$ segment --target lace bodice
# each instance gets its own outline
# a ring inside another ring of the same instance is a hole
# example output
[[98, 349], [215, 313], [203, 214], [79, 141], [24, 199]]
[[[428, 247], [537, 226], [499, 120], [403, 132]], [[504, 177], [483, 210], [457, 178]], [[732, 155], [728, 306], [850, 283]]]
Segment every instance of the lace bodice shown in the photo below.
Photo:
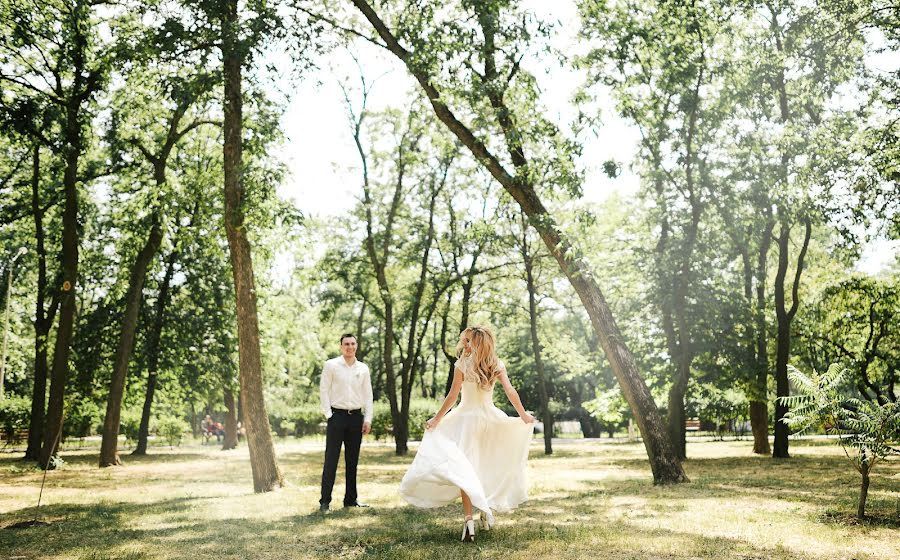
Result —
[[476, 375], [473, 370], [473, 363], [471, 358], [465, 356], [457, 360], [456, 365], [463, 373], [463, 381], [461, 393], [462, 397], [460, 404], [461, 408], [473, 406], [488, 406], [493, 407], [493, 390], [496, 383], [496, 379], [488, 388], [483, 388], [479, 383]]

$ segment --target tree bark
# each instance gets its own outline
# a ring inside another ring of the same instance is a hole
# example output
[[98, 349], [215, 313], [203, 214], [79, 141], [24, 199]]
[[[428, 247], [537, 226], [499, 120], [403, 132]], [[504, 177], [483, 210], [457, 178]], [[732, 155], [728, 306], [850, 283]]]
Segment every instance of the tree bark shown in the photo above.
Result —
[[517, 202], [537, 231], [578, 295], [589, 316], [614, 373], [640, 427], [655, 483], [664, 484], [688, 481], [650, 392], [641, 377], [633, 357], [625, 344], [607, 303], [591, 272], [580, 258], [545, 207], [527, 178], [531, 174], [521, 146], [516, 145], [510, 123], [499, 114], [498, 119], [506, 134], [513, 162], [522, 175], [512, 176], [481, 140], [455, 116], [443, 100], [428, 74], [415, 61], [365, 0], [352, 0], [354, 4], [372, 25], [389, 50], [401, 60], [426, 93], [436, 115]]
[[[40, 461], [42, 468], [54, 468], [50, 458], [55, 456], [62, 436], [65, 392], [68, 376], [68, 362], [75, 321], [79, 255], [77, 174], [82, 147], [80, 101], [71, 101], [66, 108], [66, 123], [64, 155], [65, 163], [64, 182], [64, 198], [61, 273], [61, 284], [58, 288], [59, 318], [50, 379], [49, 398]], [[76, 76], [80, 76], [83, 64], [76, 64]], [[83, 52], [79, 49], [75, 50], [82, 55], [77, 57], [83, 61]]]
[[226, 384], [224, 388], [224, 403], [226, 410], [224, 429], [225, 434], [223, 440], [222, 450], [236, 449], [238, 443], [237, 434], [237, 418], [235, 400], [231, 387]]
[[545, 455], [552, 455], [553, 424], [554, 420], [549, 407], [549, 393], [546, 373], [542, 359], [540, 342], [538, 332], [538, 312], [536, 294], [536, 288], [534, 276], [534, 267], [536, 255], [530, 253], [527, 236], [527, 223], [523, 214], [522, 219], [522, 235], [520, 248], [524, 263], [526, 284], [529, 306], [529, 322], [532, 350], [538, 381], [538, 386], [541, 410], [541, 419], [543, 423], [543, 430]]
[[865, 514], [868, 490], [870, 482], [869, 470], [863, 465], [861, 472], [861, 485], [857, 513], [857, 518], [861, 520], [865, 518], [867, 514]]
[[170, 287], [178, 254], [176, 250], [168, 256], [165, 274], [158, 293], [153, 324], [148, 337], [147, 350], [147, 385], [139, 430], [137, 446], [132, 455], [145, 455], [147, 451], [149, 431], [149, 424], [152, 411], [152, 405], [158, 380], [158, 370], [160, 351], [160, 343], [162, 332], [165, 322], [165, 310], [169, 301]]
[[224, 70], [224, 136], [223, 159], [225, 211], [225, 228], [230, 252], [235, 290], [238, 329], [240, 390], [255, 492], [267, 492], [284, 485], [283, 477], [277, 463], [263, 393], [257, 303], [250, 244], [244, 222], [245, 191], [242, 182], [242, 77], [243, 56], [239, 36], [238, 0], [224, 0], [222, 4], [222, 51]]
[[45, 407], [48, 370], [47, 347], [49, 334], [58, 304], [58, 298], [53, 298], [49, 311], [45, 307], [45, 297], [48, 289], [46, 259], [45, 236], [43, 225], [43, 209], [40, 204], [40, 148], [37, 141], [33, 148], [32, 207], [35, 224], [35, 238], [38, 263], [38, 278], [36, 292], [34, 357], [34, 380], [28, 442], [24, 460], [39, 461], [45, 426]]
[[766, 291], [768, 255], [775, 223], [772, 217], [771, 206], [767, 205], [763, 211], [766, 217], [765, 226], [761, 235], [757, 254], [756, 273], [756, 299], [754, 312], [756, 344], [756, 379], [752, 398], [750, 404], [750, 415], [751, 427], [754, 438], [753, 453], [767, 455], [771, 452], [768, 436], [768, 372], [769, 362], [767, 345], [768, 341], [767, 327], [765, 315], [766, 303]]
[[790, 308], [786, 308], [786, 294], [785, 279], [789, 263], [790, 226], [786, 223], [786, 219], [782, 217], [778, 241], [779, 249], [778, 269], [775, 280], [775, 298], [778, 329], [777, 336], [776, 368], [775, 372], [776, 386], [775, 434], [773, 456], [777, 458], [789, 458], [789, 428], [782, 420], [789, 409], [780, 399], [789, 396], [790, 388], [787, 370], [791, 348], [791, 336], [790, 327], [799, 305], [799, 285], [805, 258], [811, 235], [811, 223], [808, 218], [804, 219], [805, 227], [805, 236], [798, 257], [792, 289], [792, 302]]
[[163, 233], [159, 215], [154, 213], [151, 229], [146, 242], [136, 258], [131, 271], [124, 315], [111, 379], [101, 444], [99, 466], [104, 467], [113, 466], [121, 464], [117, 449], [120, 420], [121, 407], [131, 354], [134, 344], [142, 298], [144, 283], [147, 270], [162, 243]]

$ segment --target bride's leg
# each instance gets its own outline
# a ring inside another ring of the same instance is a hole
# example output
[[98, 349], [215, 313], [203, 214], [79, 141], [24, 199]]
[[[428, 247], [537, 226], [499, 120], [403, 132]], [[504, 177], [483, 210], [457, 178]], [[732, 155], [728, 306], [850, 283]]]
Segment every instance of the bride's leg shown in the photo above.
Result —
[[466, 519], [470, 519], [472, 517], [473, 509], [471, 500], [465, 492], [461, 490], [460, 492], [463, 506], [464, 512]]

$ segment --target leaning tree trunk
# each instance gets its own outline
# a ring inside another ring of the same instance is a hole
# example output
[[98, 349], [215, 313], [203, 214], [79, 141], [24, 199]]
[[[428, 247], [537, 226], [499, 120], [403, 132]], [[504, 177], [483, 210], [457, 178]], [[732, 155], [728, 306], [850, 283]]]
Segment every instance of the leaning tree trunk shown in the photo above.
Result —
[[263, 393], [257, 303], [250, 244], [244, 222], [245, 191], [242, 182], [242, 72], [243, 58], [239, 35], [238, 0], [225, 0], [223, 4], [222, 25], [222, 52], [224, 68], [224, 138], [223, 157], [225, 212], [225, 228], [230, 252], [235, 290], [239, 351], [239, 373], [242, 408], [245, 416], [248, 446], [255, 492], [266, 492], [282, 486], [284, 481], [277, 463]]
[[34, 357], [34, 379], [28, 441], [24, 459], [39, 461], [44, 430], [46, 390], [48, 371], [47, 348], [49, 334], [58, 303], [58, 299], [54, 298], [49, 311], [45, 310], [45, 296], [47, 292], [47, 282], [45, 236], [43, 226], [43, 211], [40, 204], [39, 182], [40, 178], [40, 151], [39, 144], [35, 143], [33, 154], [32, 197], [32, 210], [35, 223], [35, 238], [38, 263], [38, 278], [36, 290]]
[[498, 120], [513, 147], [510, 151], [513, 164], [521, 175], [512, 175], [478, 137], [452, 113], [422, 65], [403, 47], [366, 0], [352, 0], [354, 4], [372, 25], [389, 50], [403, 62], [425, 92], [436, 115], [515, 200], [528, 217], [531, 224], [538, 232], [578, 295], [589, 316], [614, 373], [640, 427], [655, 483], [676, 483], [688, 480], [669, 438], [660, 414], [649, 390], [640, 375], [633, 357], [626, 345], [603, 295], [591, 272], [578, 256], [526, 178], [533, 172], [515, 136], [508, 111], [498, 110]]
[[234, 395], [230, 386], [226, 385], [223, 392], [224, 394], [223, 398], [226, 409], [222, 450], [236, 449], [238, 443], [237, 436], [237, 415]]
[[148, 239], [135, 260], [131, 271], [124, 315], [111, 379], [101, 444], [99, 466], [104, 467], [119, 465], [121, 462], [117, 452], [121, 407], [131, 354], [134, 344], [144, 285], [147, 270], [162, 242], [163, 234], [159, 215], [154, 213], [153, 222]]
[[160, 351], [160, 342], [165, 321], [165, 309], [168, 304], [171, 281], [173, 277], [178, 253], [174, 250], [167, 259], [167, 265], [163, 280], [160, 286], [155, 307], [155, 317], [148, 337], [147, 348], [147, 385], [138, 436], [136, 449], [131, 453], [135, 455], [145, 455], [147, 451], [149, 432], [149, 424], [152, 411], [152, 406], [158, 381], [158, 370]]

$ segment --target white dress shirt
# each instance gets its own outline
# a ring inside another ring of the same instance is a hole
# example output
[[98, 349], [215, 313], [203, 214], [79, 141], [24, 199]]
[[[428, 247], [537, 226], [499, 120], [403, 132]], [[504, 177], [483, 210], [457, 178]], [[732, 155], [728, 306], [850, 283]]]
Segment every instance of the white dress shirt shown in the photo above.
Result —
[[321, 408], [327, 419], [332, 416], [332, 407], [340, 409], [351, 410], [362, 409], [364, 416], [364, 422], [371, 423], [373, 416], [373, 394], [369, 367], [357, 360], [352, 365], [348, 365], [342, 355], [325, 362], [320, 381], [320, 388]]

